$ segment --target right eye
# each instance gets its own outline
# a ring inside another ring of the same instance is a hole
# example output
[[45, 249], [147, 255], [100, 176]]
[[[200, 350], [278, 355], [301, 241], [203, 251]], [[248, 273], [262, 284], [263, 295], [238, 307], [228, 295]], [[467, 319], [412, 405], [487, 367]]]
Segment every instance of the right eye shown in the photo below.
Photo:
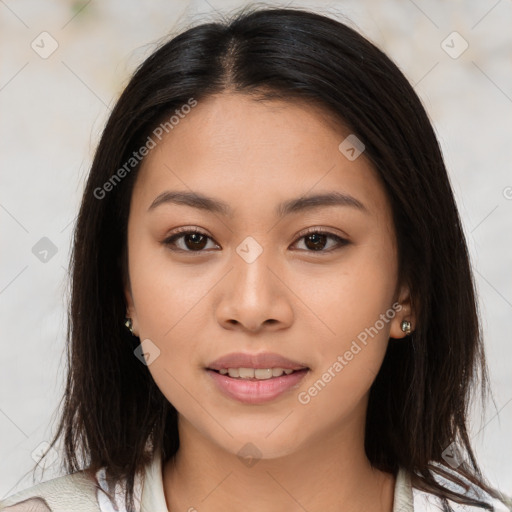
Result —
[[[207, 246], [207, 239], [211, 239], [207, 234], [197, 229], [182, 228], [163, 241], [162, 243], [174, 251], [189, 252], [202, 252], [206, 244]], [[177, 247], [176, 241], [182, 239], [181, 247]]]

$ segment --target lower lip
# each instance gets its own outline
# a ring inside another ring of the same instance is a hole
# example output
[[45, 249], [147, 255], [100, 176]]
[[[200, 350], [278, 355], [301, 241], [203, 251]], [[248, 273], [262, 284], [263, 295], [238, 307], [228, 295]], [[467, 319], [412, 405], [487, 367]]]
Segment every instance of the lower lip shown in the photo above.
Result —
[[245, 404], [256, 404], [268, 402], [276, 398], [285, 392], [298, 386], [301, 381], [309, 370], [307, 369], [296, 371], [288, 375], [284, 374], [279, 377], [274, 377], [270, 379], [254, 380], [232, 378], [227, 375], [223, 375], [213, 370], [207, 369], [208, 374], [212, 377], [215, 383], [224, 394]]

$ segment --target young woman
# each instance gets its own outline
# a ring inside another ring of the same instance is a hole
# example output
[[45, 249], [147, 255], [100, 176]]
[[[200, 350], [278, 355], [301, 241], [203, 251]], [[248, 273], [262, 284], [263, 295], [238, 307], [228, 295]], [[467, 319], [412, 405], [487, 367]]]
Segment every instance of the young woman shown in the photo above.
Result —
[[467, 431], [469, 391], [479, 375], [485, 392], [487, 376], [472, 274], [464, 234], [441, 153], [427, 115], [412, 87], [388, 57], [352, 29], [330, 18], [298, 9], [245, 9], [230, 21], [197, 25], [165, 43], [139, 67], [114, 108], [101, 139], [86, 186], [75, 232], [69, 334], [69, 371], [60, 424], [52, 445], [62, 438], [68, 475], [45, 482], [1, 501], [0, 510], [147, 511], [347, 511], [506, 510], [507, 498], [486, 484], [473, 453]]

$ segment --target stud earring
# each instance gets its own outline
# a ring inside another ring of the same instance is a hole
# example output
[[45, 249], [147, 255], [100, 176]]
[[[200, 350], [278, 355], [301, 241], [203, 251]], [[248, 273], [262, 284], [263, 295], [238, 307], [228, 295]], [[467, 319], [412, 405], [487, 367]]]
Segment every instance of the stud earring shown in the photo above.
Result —
[[406, 333], [406, 335], [409, 335], [411, 332], [411, 323], [412, 322], [405, 320], [401, 322], [401, 327], [402, 331]]
[[125, 321], [125, 326], [129, 329], [130, 333], [134, 336], [137, 336], [134, 334], [133, 327], [133, 326], [131, 318], [126, 318]]

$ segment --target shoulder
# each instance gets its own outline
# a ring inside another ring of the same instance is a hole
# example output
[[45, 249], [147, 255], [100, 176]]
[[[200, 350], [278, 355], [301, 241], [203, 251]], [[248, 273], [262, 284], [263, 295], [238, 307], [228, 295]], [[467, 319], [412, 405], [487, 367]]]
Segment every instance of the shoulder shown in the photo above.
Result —
[[[501, 502], [490, 495], [479, 487], [467, 481], [464, 477], [459, 477], [468, 484], [468, 489], [465, 489], [453, 482], [449, 479], [436, 474], [435, 479], [445, 488], [459, 493], [469, 498], [476, 499], [486, 504], [487, 507], [480, 506], [464, 505], [452, 500], [447, 500], [451, 511], [456, 512], [481, 512], [484, 510], [489, 510], [495, 512], [511, 512], [512, 503], [507, 507]], [[444, 506], [442, 500], [436, 495], [432, 493], [412, 487], [413, 509], [414, 512], [438, 512], [447, 510]]]
[[0, 512], [58, 512], [62, 511], [85, 512], [99, 511], [97, 499], [97, 481], [89, 476], [84, 471], [80, 471], [75, 473], [51, 479], [16, 493], [0, 501]]

